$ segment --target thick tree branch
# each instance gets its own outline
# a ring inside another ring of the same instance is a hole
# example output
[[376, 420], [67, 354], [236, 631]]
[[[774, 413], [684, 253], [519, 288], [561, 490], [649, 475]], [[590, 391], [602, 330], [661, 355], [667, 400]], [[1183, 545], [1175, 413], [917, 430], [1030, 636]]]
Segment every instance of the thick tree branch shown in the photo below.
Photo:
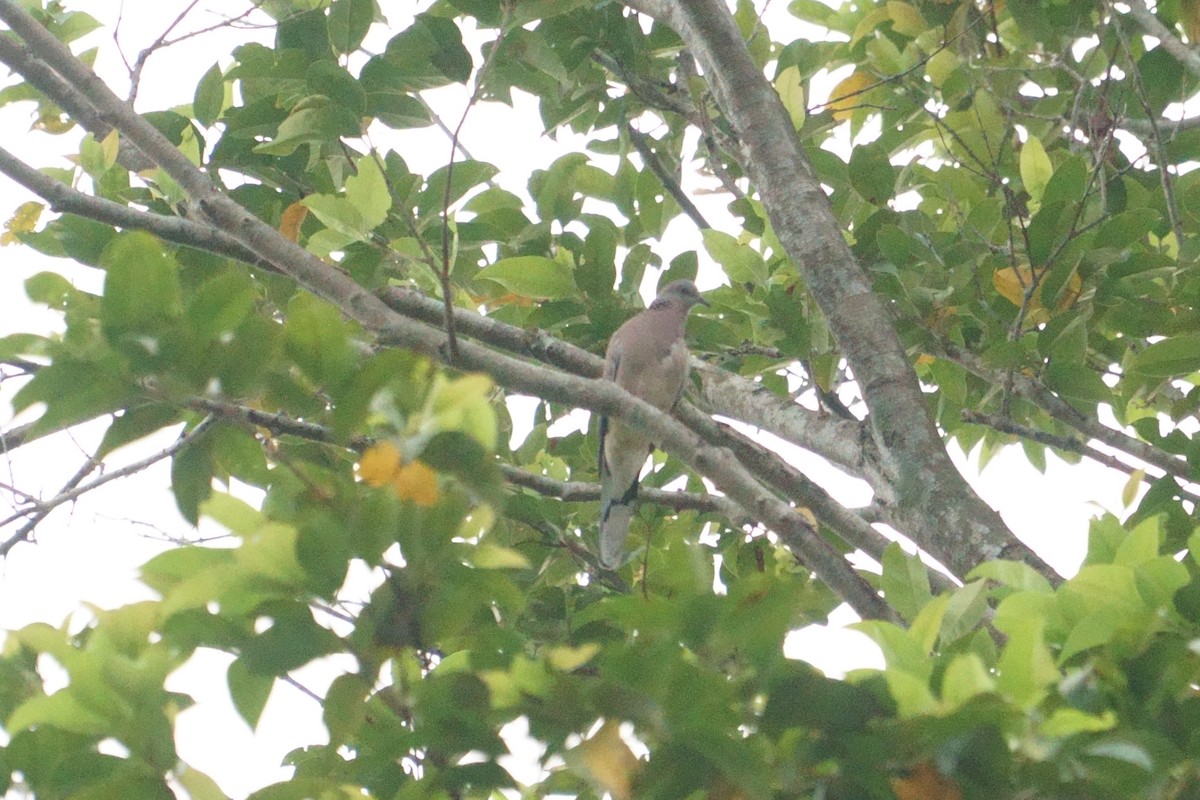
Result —
[[[872, 475], [880, 474], [871, 454], [863, 452], [864, 440], [859, 425], [812, 412], [794, 403], [783, 403], [754, 398], [762, 388], [752, 382], [694, 358], [691, 365], [701, 374], [701, 399], [707, 410], [765, 430], [846, 468], [852, 473], [871, 482]], [[573, 373], [590, 377], [602, 375], [603, 359], [540, 330], [522, 329], [464, 309], [455, 309], [455, 323], [463, 334], [518, 355], [531, 357]], [[441, 304], [419, 292], [408, 288], [389, 287], [380, 294], [386, 304], [405, 315], [435, 325], [441, 324]], [[694, 430], [705, 435], [692, 421], [708, 417], [697, 412], [679, 415]], [[720, 380], [707, 378], [720, 374]]]
[[[231, 237], [214, 228], [187, 219], [143, 212], [80, 192], [51, 179], [0, 149], [0, 171], [48, 201], [53, 209], [76, 214], [125, 228], [146, 230], [166, 240], [223, 254], [275, 272], [279, 271], [247, 250]], [[703, 386], [719, 385], [719, 396], [708, 397], [720, 413], [758, 426], [834, 461], [848, 465], [867, 461], [849, 445], [858, 444], [862, 437], [844, 430], [822, 427], [831, 423], [846, 427], [841, 421], [811, 414], [794, 403], [761, 416], [756, 410], [763, 403], [738, 399], [738, 393], [755, 392], [755, 387], [746, 380], [721, 372], [726, 376], [719, 381], [702, 381]], [[541, 331], [520, 329], [462, 309], [455, 309], [455, 317], [464, 334], [521, 355], [533, 356], [574, 373], [595, 377], [602, 372], [602, 359]], [[878, 559], [887, 543], [879, 534], [834, 502], [817, 485], [803, 478], [781, 478], [777, 473], [766, 482], [807, 507], [848, 541]], [[389, 306], [407, 315], [438, 326], [445, 320], [442, 304], [414, 290], [393, 287], [383, 291], [383, 297]], [[275, 429], [279, 423], [272, 415], [210, 400], [196, 401], [191, 407]], [[685, 422], [702, 434], [712, 432], [712, 421], [695, 411], [684, 416]], [[755, 454], [753, 472], [770, 475], [774, 471], [771, 454]], [[5, 442], [14, 449], [24, 442], [20, 431], [7, 432]], [[292, 432], [315, 438], [315, 426]], [[696, 367], [711, 373], [720, 372], [697, 360]], [[821, 442], [836, 449], [827, 451]]]
[[73, 214], [127, 229], [145, 230], [164, 240], [227, 256], [273, 272], [279, 272], [241, 245], [237, 240], [210, 226], [201, 224], [183, 217], [167, 216], [139, 210], [99, 197], [85, 194], [30, 167], [5, 149], [0, 148], [0, 172], [45, 200], [53, 211]]
[[1183, 41], [1162, 23], [1154, 13], [1150, 11], [1143, 0], [1125, 0], [1130, 9], [1128, 14], [1146, 34], [1158, 39], [1164, 49], [1190, 72], [1194, 75], [1200, 76], [1200, 54]]
[[[0, 0], [0, 18], [63, 77], [87, 94], [105, 118], [178, 183], [207, 218], [246, 247], [377, 335], [381, 344], [407, 348], [439, 360], [445, 337], [440, 331], [397, 314], [357, 283], [283, 236], [217, 190], [213, 183], [159, 132], [113, 94], [103, 82], [21, 8], [15, 0]], [[472, 343], [461, 342], [457, 367], [485, 372], [508, 388], [613, 416], [646, 435], [709, 479], [748, 512], [784, 538], [803, 562], [865, 618], [894, 618], [894, 612], [827, 542], [812, 532], [802, 517], [759, 484], [728, 450], [708, 446], [680, 423], [607, 380], [589, 380], [532, 365]]]
[[[14, 39], [0, 35], [0, 62], [2, 62], [49, 98], [72, 118], [99, 139], [105, 138], [112, 128], [86, 96]], [[135, 172], [154, 167], [153, 163], [127, 141], [122, 139], [119, 149], [118, 161], [127, 168]]]
[[898, 495], [892, 514], [920, 546], [959, 575], [981, 562], [1000, 557], [1017, 557], [1051, 578], [1054, 571], [1026, 546], [1015, 539], [996, 512], [984, 503], [956, 470], [927, 411], [924, 396], [891, 321], [890, 312], [849, 249], [829, 203], [798, 145], [788, 116], [776, 92], [751, 59], [739, 30], [722, 0], [625, 0], [627, 6], [654, 16], [674, 29], [700, 64], [719, 105], [739, 142], [742, 167], [758, 190], [774, 230], [825, 315], [862, 390], [873, 434]]
[[813, 412], [727, 371], [702, 362], [694, 361], [693, 365], [700, 377], [702, 400], [707, 411], [746, 422], [776, 435], [785, 440], [818, 454], [844, 469], [852, 475], [867, 480], [882, 502], [890, 504], [896, 502], [889, 482], [877, 462], [876, 447], [863, 423]]

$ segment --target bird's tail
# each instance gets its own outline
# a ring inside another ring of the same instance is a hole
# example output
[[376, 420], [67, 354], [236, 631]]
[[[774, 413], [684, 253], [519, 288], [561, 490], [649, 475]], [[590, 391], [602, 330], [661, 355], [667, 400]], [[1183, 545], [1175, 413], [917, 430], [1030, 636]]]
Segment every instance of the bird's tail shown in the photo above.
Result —
[[606, 569], [616, 569], [624, 560], [625, 546], [638, 492], [638, 479], [637, 474], [621, 496], [616, 496], [612, 486], [602, 486], [599, 533], [599, 564]]

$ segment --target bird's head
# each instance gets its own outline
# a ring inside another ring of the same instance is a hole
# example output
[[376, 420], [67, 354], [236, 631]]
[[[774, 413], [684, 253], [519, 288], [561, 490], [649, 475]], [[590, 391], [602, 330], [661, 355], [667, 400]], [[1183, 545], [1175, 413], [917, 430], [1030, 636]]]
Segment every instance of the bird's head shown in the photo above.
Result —
[[683, 279], [671, 282], [661, 289], [651, 305], [650, 309], [672, 307], [681, 309], [686, 312], [691, 307], [695, 305], [710, 305], [701, 295], [695, 284], [690, 280]]

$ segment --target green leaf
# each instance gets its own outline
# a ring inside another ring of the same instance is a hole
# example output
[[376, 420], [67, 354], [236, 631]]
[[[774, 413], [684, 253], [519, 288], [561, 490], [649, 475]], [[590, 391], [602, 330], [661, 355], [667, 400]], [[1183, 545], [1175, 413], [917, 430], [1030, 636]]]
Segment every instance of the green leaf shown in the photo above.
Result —
[[351, 375], [358, 361], [355, 349], [351, 343], [348, 328], [337, 309], [308, 293], [298, 293], [288, 306], [285, 327], [285, 340], [288, 353], [302, 370], [316, 383], [339, 387]]
[[210, 127], [217, 121], [224, 106], [225, 96], [224, 76], [218, 63], [214, 63], [201, 79], [197, 86], [193, 101], [193, 113], [198, 121], [206, 127]]
[[919, 641], [902, 628], [891, 623], [873, 620], [867, 620], [849, 626], [865, 634], [880, 647], [889, 668], [910, 674], [926, 682], [932, 673], [933, 665]]
[[775, 87], [785, 108], [789, 115], [794, 129], [798, 131], [803, 127], [806, 115], [805, 96], [803, 81], [799, 69], [794, 66], [789, 66], [781, 71], [776, 78]]
[[257, 288], [250, 278], [241, 271], [230, 270], [214, 276], [190, 291], [184, 315], [192, 331], [203, 341], [216, 340], [234, 332], [250, 313], [259, 297]]
[[1021, 150], [1019, 163], [1022, 182], [1033, 201], [1039, 203], [1053, 174], [1053, 168], [1040, 140], [1035, 136], [1029, 135]]
[[357, 674], [343, 674], [334, 679], [325, 695], [323, 706], [323, 719], [329, 734], [331, 743], [336, 745], [349, 741], [356, 733], [366, 718], [366, 702], [372, 688], [369, 682]]
[[918, 555], [908, 555], [898, 543], [893, 542], [885, 549], [882, 559], [881, 587], [887, 601], [904, 619], [912, 621], [920, 611], [932, 598], [927, 569]]
[[304, 605], [287, 602], [260, 609], [260, 614], [270, 620], [270, 627], [249, 640], [243, 645], [241, 657], [237, 663], [242, 663], [251, 674], [270, 676], [283, 675], [316, 659], [344, 649], [344, 642], [330, 631], [316, 623], [309, 608]]
[[1090, 714], [1078, 709], [1070, 708], [1058, 708], [1038, 728], [1040, 735], [1053, 738], [1064, 738], [1081, 733], [1095, 733], [1113, 729], [1118, 723], [1117, 717], [1110, 709], [1098, 714]]
[[569, 268], [551, 259], [541, 256], [515, 256], [506, 258], [480, 270], [476, 275], [476, 280], [493, 281], [514, 294], [535, 299], [550, 300], [574, 296], [579, 293]]
[[767, 281], [767, 267], [761, 255], [749, 246], [740, 243], [730, 235], [714, 229], [705, 229], [700, 232], [706, 249], [715, 261], [721, 265], [729, 279], [736, 284], [758, 285]]
[[190, 546], [169, 550], [154, 557], [140, 568], [139, 575], [144, 584], [164, 595], [172, 588], [189, 578], [219, 567], [233, 564], [233, 552], [228, 549], [220, 549], [197, 546]]
[[79, 361], [68, 358], [59, 358], [49, 366], [39, 369], [32, 379], [15, 394], [11, 403], [15, 411], [20, 411], [40, 402], [46, 404], [46, 410], [34, 424], [33, 435], [39, 435], [71, 426], [122, 409], [136, 391], [122, 373], [122, 365], [112, 357], [101, 361]]
[[27, 296], [34, 302], [43, 304], [54, 309], [66, 309], [69, 299], [77, 294], [77, 290], [68, 280], [58, 273], [50, 272], [41, 272], [32, 276], [25, 281], [25, 288]]
[[1094, 243], [1096, 248], [1125, 248], [1143, 239], [1161, 220], [1161, 215], [1157, 210], [1150, 208], [1136, 208], [1110, 217], [1099, 227]]
[[385, 178], [377, 160], [369, 154], [357, 161], [357, 173], [345, 181], [346, 198], [359, 213], [363, 226], [368, 233], [385, 221], [392, 206], [392, 198]]
[[238, 659], [230, 663], [227, 673], [227, 683], [234, 706], [240, 715], [252, 729], [256, 728], [275, 681], [274, 676], [257, 674], [250, 670], [244, 659]]
[[1037, 704], [1047, 693], [1050, 685], [1061, 677], [1043, 638], [1045, 621], [1039, 617], [1024, 617], [1003, 629], [1008, 638], [997, 665], [997, 690], [1021, 708], [1028, 709]]
[[186, 791], [190, 800], [229, 800], [214, 779], [202, 772], [181, 761], [172, 770], [173, 777]]
[[890, 162], [888, 152], [878, 141], [869, 144], [856, 146], [851, 153], [848, 169], [851, 185], [862, 198], [876, 206], [882, 206], [893, 196], [897, 176], [896, 169]]
[[179, 409], [166, 405], [147, 403], [124, 409], [120, 415], [116, 417], [108, 428], [96, 453], [96, 458], [102, 458], [118, 448], [182, 421], [183, 414]]
[[115, 722], [80, 702], [68, 688], [48, 696], [42, 695], [32, 697], [16, 708], [5, 723], [5, 730], [11, 734], [36, 726], [47, 726], [75, 733], [102, 736], [111, 732]]
[[392, 92], [384, 92], [372, 93], [367, 94], [367, 114], [374, 117], [384, 124], [394, 129], [403, 129], [424, 127], [434, 124], [429, 111], [419, 99], [407, 94]]
[[375, 0], [333, 0], [330, 4], [327, 27], [330, 42], [336, 52], [345, 55], [355, 52], [361, 45], [375, 19]]
[[966, 581], [981, 578], [989, 579], [1008, 587], [1022, 591], [1048, 593], [1052, 590], [1049, 582], [1031, 567], [1023, 562], [997, 559], [980, 564], [967, 574]]
[[1200, 333], [1191, 333], [1164, 339], [1149, 345], [1130, 359], [1128, 370], [1151, 377], [1168, 377], [1188, 374], [1200, 369]]
[[974, 631], [988, 609], [986, 583], [982, 580], [976, 580], [967, 583], [952, 593], [942, 622], [941, 639], [943, 645], [951, 644]]
[[305, 75], [306, 86], [309, 94], [315, 97], [323, 97], [333, 100], [355, 117], [364, 116], [366, 109], [366, 91], [350, 73], [334, 61], [326, 60], [318, 60], [311, 64]]
[[942, 679], [941, 696], [942, 702], [952, 709], [959, 707], [979, 694], [991, 692], [995, 690], [995, 680], [977, 653], [970, 652], [956, 655], [947, 667]]
[[[182, 306], [181, 291], [176, 263], [164, 251], [158, 239], [146, 232], [132, 231], [121, 235], [109, 244], [100, 260], [106, 271], [104, 292], [100, 308], [100, 318], [106, 334], [114, 341], [130, 335], [154, 336], [163, 332], [165, 325], [179, 315]], [[147, 347], [153, 347], [153, 342], [147, 342]]]
[[1114, 556], [1113, 563], [1133, 566], [1139, 563], [1152, 560], [1158, 556], [1163, 534], [1162, 526], [1164, 520], [1160, 517], [1153, 517], [1142, 521], [1134, 527], [1120, 544]]
[[[417, 204], [421, 214], [440, 213], [444, 208], [455, 203], [473, 188], [489, 181], [498, 173], [498, 169], [491, 164], [479, 161], [468, 160], [441, 167], [428, 176], [425, 189], [420, 194]], [[448, 195], [446, 188], [448, 179], [450, 184]]]
[[377, 57], [389, 71], [388, 80], [400, 91], [419, 91], [456, 82], [464, 82], [470, 75], [473, 65], [470, 54], [463, 45], [460, 31], [452, 20], [420, 13], [409, 28], [393, 37], [388, 43], [382, 57]]
[[1097, 372], [1087, 366], [1052, 360], [1045, 370], [1046, 385], [1058, 393], [1066, 400], [1079, 403], [1093, 404], [1111, 401], [1112, 391]]
[[177, 506], [182, 516], [193, 525], [197, 525], [199, 521], [199, 505], [212, 494], [212, 482], [214, 467], [212, 456], [203, 434], [173, 456], [171, 471], [171, 483]]
[[318, 95], [305, 98], [293, 108], [290, 114], [280, 125], [273, 140], [254, 146], [254, 152], [266, 155], [289, 156], [299, 147], [306, 144], [319, 144], [336, 142], [343, 137], [355, 137], [361, 134], [358, 117], [349, 109], [325, 96]]

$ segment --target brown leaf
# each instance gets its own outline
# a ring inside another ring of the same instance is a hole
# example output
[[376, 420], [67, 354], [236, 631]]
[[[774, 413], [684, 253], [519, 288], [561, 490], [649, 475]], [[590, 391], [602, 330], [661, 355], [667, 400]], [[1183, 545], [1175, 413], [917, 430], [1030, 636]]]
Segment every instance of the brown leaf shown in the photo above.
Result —
[[917, 765], [908, 775], [903, 777], [897, 776], [889, 779], [893, 790], [899, 800], [962, 800], [961, 790], [955, 782], [941, 774], [931, 762], [925, 761]]
[[301, 225], [308, 214], [308, 208], [298, 201], [288, 206], [281, 215], [279, 230], [281, 234], [293, 242], [298, 242]]

